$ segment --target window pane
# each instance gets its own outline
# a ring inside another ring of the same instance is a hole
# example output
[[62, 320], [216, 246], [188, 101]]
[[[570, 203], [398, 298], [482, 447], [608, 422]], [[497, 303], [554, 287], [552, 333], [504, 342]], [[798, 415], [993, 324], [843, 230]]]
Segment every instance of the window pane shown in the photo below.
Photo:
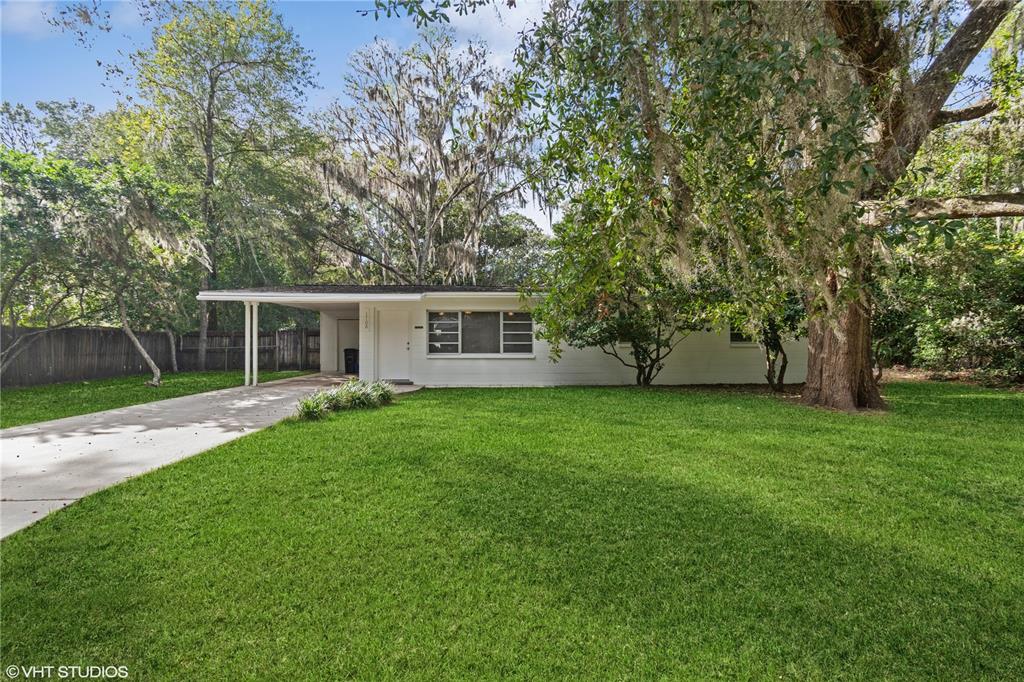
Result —
[[528, 312], [506, 312], [504, 315], [505, 322], [532, 322], [532, 315]]
[[510, 332], [506, 331], [503, 335], [503, 341], [507, 343], [510, 342], [532, 342], [532, 333], [528, 332]]
[[458, 312], [430, 312], [428, 318], [430, 322], [458, 322]]
[[459, 350], [458, 343], [440, 343], [430, 342], [428, 345], [428, 354], [457, 354]]
[[730, 329], [730, 343], [753, 343], [755, 339], [740, 330]]
[[528, 343], [504, 343], [504, 353], [508, 354], [519, 353], [533, 353], [533, 348], [532, 341]]
[[500, 353], [500, 318], [498, 312], [464, 312], [462, 316], [462, 353]]

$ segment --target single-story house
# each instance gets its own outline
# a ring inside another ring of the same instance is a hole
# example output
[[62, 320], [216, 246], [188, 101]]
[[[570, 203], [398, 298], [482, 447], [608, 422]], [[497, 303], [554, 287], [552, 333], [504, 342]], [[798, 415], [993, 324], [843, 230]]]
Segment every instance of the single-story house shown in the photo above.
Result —
[[[249, 371], [256, 353], [253, 343], [260, 304], [277, 304], [320, 312], [320, 368], [323, 373], [344, 373], [346, 350], [357, 351], [359, 378], [432, 386], [622, 385], [635, 383], [635, 372], [598, 348], [564, 348], [559, 362], [551, 361], [548, 342], [536, 338], [529, 302], [514, 288], [462, 286], [358, 285], [314, 285], [202, 291], [197, 298], [205, 301], [240, 302], [246, 305], [246, 383], [256, 383], [256, 370]], [[654, 383], [665, 385], [764, 383], [764, 355], [757, 344], [730, 329], [710, 329], [689, 334], [670, 354]], [[796, 341], [785, 345], [789, 361], [787, 382], [803, 382], [806, 370], [806, 343]]]

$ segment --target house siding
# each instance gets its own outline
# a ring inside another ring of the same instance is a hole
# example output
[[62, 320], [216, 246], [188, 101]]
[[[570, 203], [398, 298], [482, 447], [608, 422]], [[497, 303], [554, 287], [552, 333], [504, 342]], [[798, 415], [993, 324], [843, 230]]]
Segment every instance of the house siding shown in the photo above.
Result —
[[[390, 301], [362, 302], [359, 307], [360, 377], [366, 379], [378, 379], [377, 317], [383, 309], [404, 309], [410, 312], [409, 335], [410, 377], [402, 377], [424, 386], [516, 386], [633, 384], [635, 373], [597, 348], [580, 349], [564, 348], [560, 360], [555, 362], [550, 359], [550, 347], [545, 341], [534, 340], [534, 354], [529, 357], [448, 357], [427, 355], [427, 311], [513, 311], [523, 309], [518, 297], [501, 294], [493, 297], [429, 297], [419, 301]], [[708, 332], [694, 332], [681, 341], [667, 359], [654, 383], [664, 385], [693, 384], [744, 384], [764, 382], [764, 362], [762, 350], [755, 345], [732, 345], [727, 330]], [[331, 358], [322, 367], [323, 371], [337, 371], [337, 320], [325, 314], [321, 324], [322, 336], [321, 358]], [[806, 372], [806, 342], [794, 341], [786, 344], [789, 366], [786, 383], [802, 383]]]

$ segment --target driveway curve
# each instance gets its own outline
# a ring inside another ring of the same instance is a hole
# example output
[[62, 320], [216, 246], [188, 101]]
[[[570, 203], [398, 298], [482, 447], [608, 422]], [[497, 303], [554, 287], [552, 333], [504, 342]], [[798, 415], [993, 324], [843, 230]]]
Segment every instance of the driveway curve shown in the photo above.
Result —
[[[0, 430], [0, 537], [5, 537], [76, 500], [124, 480], [190, 456], [275, 423], [295, 412], [297, 399], [318, 389], [338, 383], [341, 378], [318, 375], [281, 380], [253, 387], [237, 387]], [[413, 387], [395, 387], [406, 391]]]

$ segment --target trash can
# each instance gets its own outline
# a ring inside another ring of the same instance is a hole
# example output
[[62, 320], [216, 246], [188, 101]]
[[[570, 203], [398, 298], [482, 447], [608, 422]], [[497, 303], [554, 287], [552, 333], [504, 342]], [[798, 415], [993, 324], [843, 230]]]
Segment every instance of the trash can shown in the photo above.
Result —
[[359, 371], [358, 360], [358, 356], [359, 352], [357, 348], [347, 348], [343, 350], [344, 356], [344, 370], [346, 374], [358, 375]]

